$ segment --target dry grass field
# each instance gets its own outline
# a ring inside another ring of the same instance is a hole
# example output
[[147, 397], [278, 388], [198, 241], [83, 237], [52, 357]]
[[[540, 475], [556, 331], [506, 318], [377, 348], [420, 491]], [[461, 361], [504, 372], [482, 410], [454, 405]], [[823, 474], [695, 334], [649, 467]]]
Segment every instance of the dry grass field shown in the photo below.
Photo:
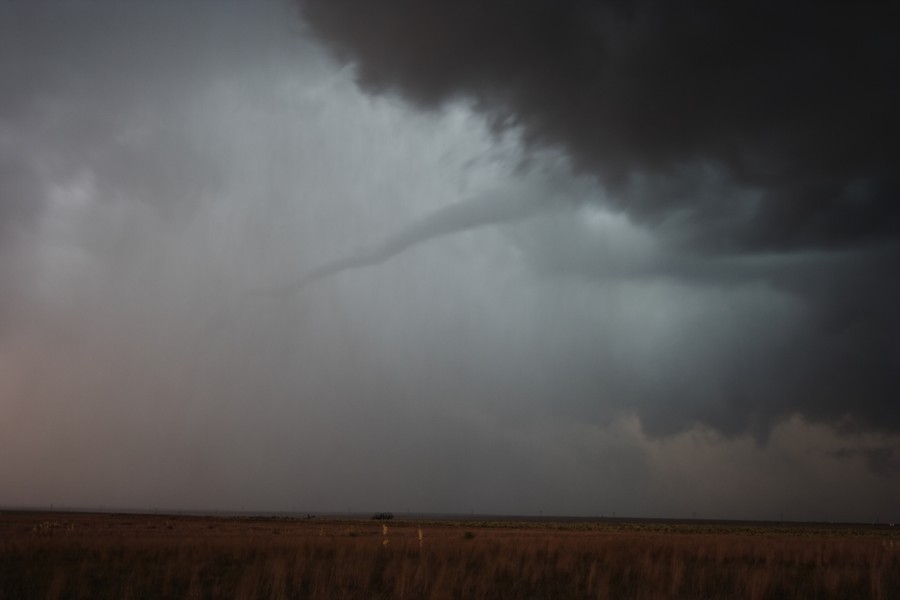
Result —
[[387, 598], [429, 599], [556, 598], [859, 598], [900, 599], [900, 532], [893, 528], [736, 525], [596, 522], [504, 522], [303, 520], [282, 518], [245, 518], [9, 512], [0, 514], [0, 599], [151, 598], [299, 598], [322, 599]]

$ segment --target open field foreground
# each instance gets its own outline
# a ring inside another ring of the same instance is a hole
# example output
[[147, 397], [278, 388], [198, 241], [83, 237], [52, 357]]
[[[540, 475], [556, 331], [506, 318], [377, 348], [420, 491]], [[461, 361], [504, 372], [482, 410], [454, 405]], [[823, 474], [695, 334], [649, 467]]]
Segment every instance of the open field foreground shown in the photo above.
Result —
[[900, 527], [755, 526], [651, 523], [390, 521], [386, 525], [376, 521], [123, 515], [11, 513], [0, 513], [0, 599], [57, 598], [411, 598], [755, 598], [900, 598]]

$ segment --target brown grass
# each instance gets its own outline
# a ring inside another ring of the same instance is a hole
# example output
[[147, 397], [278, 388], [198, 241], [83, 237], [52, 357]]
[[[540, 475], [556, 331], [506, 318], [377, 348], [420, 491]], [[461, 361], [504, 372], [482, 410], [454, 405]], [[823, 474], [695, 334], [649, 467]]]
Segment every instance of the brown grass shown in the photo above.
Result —
[[8, 513], [0, 516], [0, 599], [53, 598], [299, 598], [322, 599], [385, 598], [433, 599], [454, 598], [787, 598], [900, 598], [900, 532], [890, 529], [756, 527], [583, 523], [393, 522], [386, 531], [380, 522], [359, 521]]

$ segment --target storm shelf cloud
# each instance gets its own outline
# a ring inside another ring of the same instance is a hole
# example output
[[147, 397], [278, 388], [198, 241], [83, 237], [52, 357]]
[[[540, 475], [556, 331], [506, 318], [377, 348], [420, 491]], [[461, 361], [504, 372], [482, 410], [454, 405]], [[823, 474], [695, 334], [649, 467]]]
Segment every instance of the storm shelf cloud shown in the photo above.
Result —
[[637, 0], [354, 1], [314, 0], [142, 2], [40, 0], [0, 3], [0, 458], [0, 506], [51, 504], [273, 509], [595, 514], [828, 519], [896, 519], [900, 498], [900, 134], [900, 23], [888, 5]]
[[[747, 221], [720, 232], [725, 247], [783, 249], [811, 246], [832, 247], [895, 238], [899, 224], [896, 206], [898, 145], [900, 85], [894, 76], [900, 61], [896, 36], [897, 18], [886, 4], [846, 10], [814, 3], [735, 2], [600, 2], [543, 0], [445, 3], [398, 0], [373, 5], [345, 0], [300, 0], [303, 13], [326, 44], [355, 65], [364, 90], [398, 93], [420, 107], [435, 107], [455, 98], [469, 98], [499, 126], [520, 126], [531, 145], [561, 145], [579, 168], [596, 174], [613, 191], [610, 200], [640, 220], [654, 223], [674, 212], [688, 210], [699, 229], [737, 212], [747, 213]], [[743, 190], [754, 192], [754, 207], [746, 212], [739, 207]], [[728, 182], [714, 191], [715, 198], [703, 198], [717, 180]]]

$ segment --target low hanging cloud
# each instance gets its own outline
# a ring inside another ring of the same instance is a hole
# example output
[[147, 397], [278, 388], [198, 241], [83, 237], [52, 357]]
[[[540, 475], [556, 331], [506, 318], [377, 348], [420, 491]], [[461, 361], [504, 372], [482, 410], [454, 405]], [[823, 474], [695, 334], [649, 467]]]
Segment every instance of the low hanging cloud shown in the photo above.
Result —
[[[810, 2], [791, 3], [741, 2], [724, 4], [703, 0], [676, 4], [660, 1], [590, 2], [579, 0], [420, 2], [405, 0], [371, 3], [348, 0], [298, 0], [304, 18], [337, 55], [356, 64], [360, 86], [371, 92], [396, 92], [420, 107], [431, 108], [460, 97], [470, 99], [500, 126], [518, 126], [533, 145], [558, 145], [568, 152], [577, 168], [596, 173], [612, 191], [608, 200], [641, 221], [655, 222], [685, 211], [702, 239], [710, 223], [739, 211], [744, 217], [704, 242], [741, 249], [831, 248], [893, 239], [900, 229], [898, 158], [900, 84], [895, 75], [900, 65], [896, 17], [886, 4], [847, 7]], [[701, 198], [711, 176], [728, 182], [713, 198]]]
[[[627, 48], [642, 52], [632, 29], [664, 30], [682, 14], [656, 4], [458, 3], [303, 4], [309, 22], [298, 18], [295, 0], [196, 0], [149, 2], [34, 0], [0, 7], [0, 164], [0, 482], [0, 505], [329, 511], [370, 510], [669, 516], [854, 519], [894, 518], [898, 501], [898, 270], [888, 206], [876, 202], [884, 221], [864, 235], [821, 236], [837, 223], [826, 213], [803, 234], [780, 217], [772, 230], [772, 191], [811, 189], [812, 177], [749, 177], [710, 150], [715, 127], [678, 149], [677, 135], [651, 153], [638, 143], [656, 134], [638, 128], [650, 102], [630, 92], [611, 105], [576, 77], [581, 66], [548, 51], [594, 47], [576, 35], [600, 13], [616, 17], [598, 29], [613, 51], [597, 56], [627, 91], [654, 84], [617, 62]], [[868, 149], [862, 147], [856, 173], [870, 173], [871, 183], [854, 188], [857, 200], [887, 188]], [[268, 298], [247, 290], [303, 280], [302, 291]], [[802, 199], [778, 215], [804, 215], [814, 196]], [[529, 32], [518, 46], [508, 44], [510, 28]], [[348, 67], [315, 40], [324, 41], [355, 65]], [[453, 43], [443, 59], [426, 47]], [[721, 25], [716, 7], [697, 14]], [[852, 153], [840, 143], [815, 152]], [[821, 161], [800, 152], [808, 172]], [[467, 44], [446, 35], [469, 30]], [[840, 164], [832, 170], [837, 181], [850, 172]]]
[[[718, 381], [709, 394], [667, 378], [670, 397], [636, 404], [649, 431], [673, 432], [699, 421], [729, 432], [767, 429], [793, 412], [830, 423], [900, 430], [900, 319], [896, 308], [900, 301], [900, 175], [900, 111], [900, 46], [896, 18], [886, 5], [843, 7], [804, 2], [790, 4], [644, 1], [602, 2], [540, 0], [484, 2], [297, 0], [304, 20], [337, 57], [354, 66], [359, 87], [371, 94], [397, 96], [427, 112], [462, 100], [486, 116], [497, 130], [516, 129], [530, 149], [559, 149], [570, 159], [573, 170], [596, 178], [600, 191], [589, 201], [621, 215], [656, 239], [655, 250], [635, 258], [611, 260], [608, 245], [578, 226], [521, 225], [517, 241], [538, 272], [549, 278], [575, 276], [602, 284], [611, 280], [644, 282], [647, 289], [673, 282], [716, 295], [716, 289], [732, 290], [721, 301], [737, 303], [727, 320], [706, 327], [728, 327], [729, 319], [773, 319], [740, 325], [760, 334], [718, 349], [729, 357], [706, 375], [695, 360], [690, 376]], [[740, 309], [742, 290], [761, 290], [796, 307], [786, 322], [775, 311]], [[701, 323], [685, 340], [710, 334]], [[356, 258], [338, 265], [367, 263]]]

